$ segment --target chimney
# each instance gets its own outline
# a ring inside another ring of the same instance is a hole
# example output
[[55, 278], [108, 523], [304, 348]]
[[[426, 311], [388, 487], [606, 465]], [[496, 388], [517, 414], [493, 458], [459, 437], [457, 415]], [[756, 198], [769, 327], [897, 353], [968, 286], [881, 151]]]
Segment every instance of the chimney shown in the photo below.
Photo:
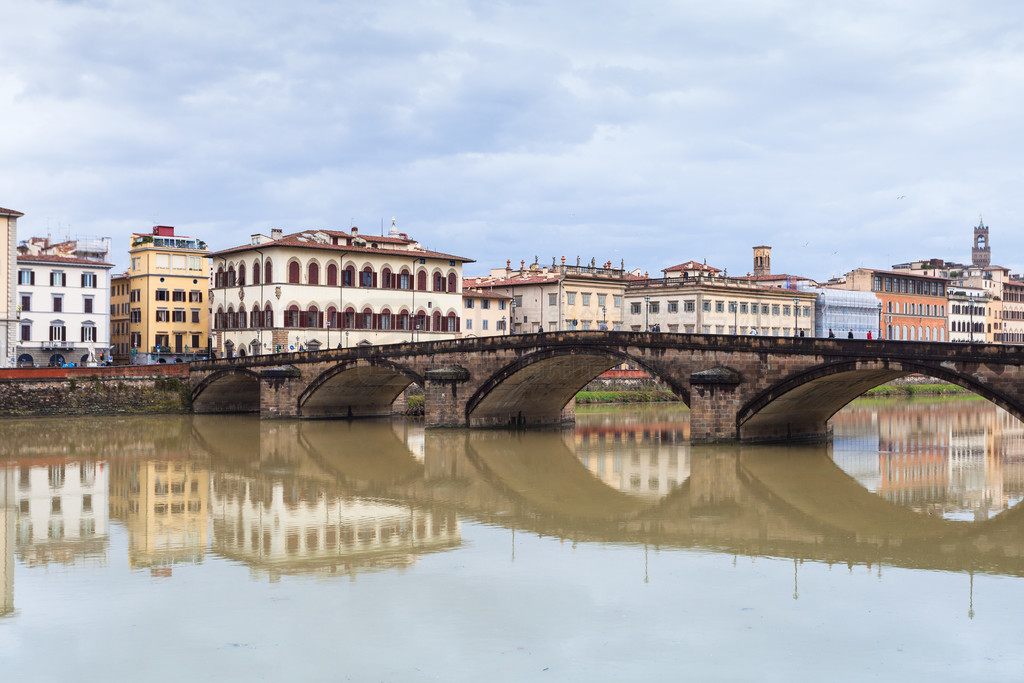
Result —
[[169, 237], [174, 236], [174, 226], [154, 226], [153, 231], [153, 236], [165, 236]]
[[274, 241], [281, 239], [283, 236], [283, 230], [279, 228], [273, 228], [271, 231], [271, 239]]
[[358, 228], [355, 226], [353, 226], [350, 231], [352, 233], [350, 234], [354, 236], [358, 235]]

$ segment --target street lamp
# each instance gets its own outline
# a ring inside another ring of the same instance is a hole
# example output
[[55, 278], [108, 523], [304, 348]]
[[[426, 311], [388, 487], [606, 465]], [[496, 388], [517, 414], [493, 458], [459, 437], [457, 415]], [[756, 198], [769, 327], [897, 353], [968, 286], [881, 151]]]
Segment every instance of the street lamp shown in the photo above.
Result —
[[602, 326], [604, 331], [608, 331], [607, 321], [606, 310], [606, 306], [602, 306]]
[[645, 331], [648, 332], [650, 331], [649, 327], [650, 295], [644, 295], [645, 307]]

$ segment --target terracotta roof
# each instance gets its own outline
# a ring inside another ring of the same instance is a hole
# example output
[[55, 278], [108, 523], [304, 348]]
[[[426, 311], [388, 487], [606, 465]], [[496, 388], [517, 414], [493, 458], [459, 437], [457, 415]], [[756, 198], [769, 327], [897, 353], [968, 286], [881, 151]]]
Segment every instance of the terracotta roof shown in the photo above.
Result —
[[487, 290], [483, 290], [469, 287], [467, 287], [464, 280], [463, 292], [463, 296], [492, 299], [511, 299], [511, 296]]
[[[469, 258], [423, 249], [414, 249], [408, 250], [350, 246], [339, 244], [318, 242], [300, 237], [310, 233], [321, 232], [330, 236], [341, 236], [350, 237], [349, 233], [326, 230], [308, 230], [287, 235], [277, 240], [257, 245], [246, 244], [211, 253], [210, 257], [253, 251], [257, 249], [264, 250], [273, 247], [295, 247], [349, 253], [370, 253], [399, 256], [409, 259], [422, 258], [435, 258], [460, 261], [466, 263], [475, 261]], [[416, 240], [404, 240], [397, 238], [383, 238], [374, 236], [355, 235], [370, 242], [397, 244], [411, 244]]]
[[24, 214], [15, 210], [7, 209], [0, 206], [0, 215], [17, 216], [23, 216]]
[[79, 265], [112, 268], [114, 264], [82, 258], [40, 254], [38, 255], [17, 255], [17, 261], [21, 263], [54, 263], [72, 265]]
[[678, 271], [683, 270], [701, 270], [715, 272], [720, 272], [720, 269], [715, 268], [702, 263], [699, 263], [691, 260], [685, 263], [663, 269], [662, 272]]

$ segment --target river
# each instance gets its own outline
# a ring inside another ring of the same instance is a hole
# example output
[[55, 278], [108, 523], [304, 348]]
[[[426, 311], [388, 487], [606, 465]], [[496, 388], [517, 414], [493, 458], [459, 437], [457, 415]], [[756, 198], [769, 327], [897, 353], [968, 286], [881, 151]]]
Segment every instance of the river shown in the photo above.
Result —
[[833, 418], [830, 444], [689, 446], [687, 411], [677, 406], [578, 409], [576, 427], [553, 431], [425, 430], [417, 421], [265, 421], [238, 415], [0, 421], [0, 672], [7, 681], [192, 680], [410, 681], [629, 680], [1011, 680], [1024, 671], [1016, 607], [1024, 600], [1024, 425], [983, 400], [856, 401]]

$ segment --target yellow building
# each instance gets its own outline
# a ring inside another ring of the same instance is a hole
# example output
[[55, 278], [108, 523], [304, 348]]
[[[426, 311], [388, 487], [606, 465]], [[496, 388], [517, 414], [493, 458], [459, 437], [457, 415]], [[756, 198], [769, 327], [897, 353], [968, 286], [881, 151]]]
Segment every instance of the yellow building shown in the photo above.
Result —
[[113, 360], [116, 364], [125, 364], [130, 362], [130, 334], [129, 325], [131, 284], [128, 272], [111, 276], [110, 297], [110, 333], [111, 353]]
[[204, 355], [208, 345], [209, 325], [208, 306], [205, 302], [209, 288], [209, 260], [206, 243], [199, 239], [175, 235], [173, 226], [155, 226], [151, 234], [132, 234], [130, 250], [131, 264], [128, 274], [129, 316], [128, 330], [131, 362], [135, 364], [186, 361], [198, 354]]

